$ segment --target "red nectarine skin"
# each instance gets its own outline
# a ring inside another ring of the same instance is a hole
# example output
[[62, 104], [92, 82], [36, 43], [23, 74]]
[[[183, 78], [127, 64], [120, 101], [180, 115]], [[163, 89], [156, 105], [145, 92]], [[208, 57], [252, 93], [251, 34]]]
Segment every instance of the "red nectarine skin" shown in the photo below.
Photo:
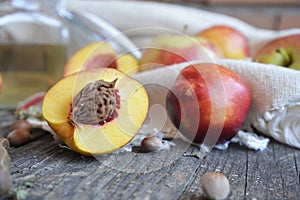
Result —
[[190, 65], [182, 70], [174, 85], [169, 92], [167, 96], [167, 111], [173, 124], [177, 127], [186, 138], [197, 143], [202, 143], [208, 132], [218, 138], [216, 142], [222, 143], [232, 138], [241, 127], [250, 109], [251, 103], [251, 95], [249, 89], [240, 77], [229, 69], [219, 65], [205, 63], [203, 64]]

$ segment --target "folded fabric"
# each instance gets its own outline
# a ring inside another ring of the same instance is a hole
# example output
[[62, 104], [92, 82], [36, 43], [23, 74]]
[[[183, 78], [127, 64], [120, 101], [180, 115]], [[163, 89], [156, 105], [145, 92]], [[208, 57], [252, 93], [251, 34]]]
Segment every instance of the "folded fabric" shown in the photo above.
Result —
[[250, 131], [253, 129], [277, 140], [295, 147], [300, 148], [300, 71], [272, 65], [261, 64], [252, 62], [232, 60], [220, 60], [215, 62], [225, 66], [231, 69], [240, 75], [244, 79], [251, 91], [253, 100], [251, 110], [244, 125], [244, 129]]

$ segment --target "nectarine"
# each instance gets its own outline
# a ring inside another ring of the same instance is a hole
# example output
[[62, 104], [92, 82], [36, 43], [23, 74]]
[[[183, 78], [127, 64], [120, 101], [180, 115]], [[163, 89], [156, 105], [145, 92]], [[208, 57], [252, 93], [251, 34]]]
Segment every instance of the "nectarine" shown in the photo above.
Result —
[[188, 140], [201, 144], [206, 136], [211, 139], [207, 143], [222, 143], [232, 138], [241, 127], [250, 109], [251, 101], [251, 95], [247, 86], [241, 78], [235, 73], [229, 69], [223, 66], [210, 63], [202, 63], [185, 67], [177, 78], [173, 87], [169, 90], [166, 101], [167, 112], [172, 122]]
[[139, 70], [144, 71], [148, 70], [178, 63], [200, 59], [210, 59], [222, 57], [222, 54], [219, 48], [211, 42], [203, 38], [199, 37], [191, 37], [184, 35], [159, 35], [153, 39], [143, 51], [142, 57], [140, 60], [140, 65]]
[[148, 112], [148, 96], [144, 86], [134, 79], [115, 69], [107, 68], [101, 69], [90, 69], [71, 74], [58, 82], [46, 93], [43, 103], [42, 110], [44, 117], [55, 133], [73, 150], [85, 155], [98, 155], [111, 152], [116, 150], [127, 144], [137, 133], [141, 127], [145, 119]]
[[249, 43], [245, 35], [236, 29], [232, 27], [225, 25], [215, 25], [204, 30], [197, 34], [198, 37], [203, 37], [212, 42], [218, 47], [220, 48], [225, 58], [240, 59], [244, 59], [250, 56], [250, 48]]
[[263, 63], [272, 64], [284, 67], [300, 70], [300, 34], [294, 34], [296, 35], [291, 35], [275, 39], [267, 43], [263, 46], [259, 50], [254, 56], [253, 59], [254, 62], [258, 62]]
[[94, 42], [80, 49], [72, 55], [65, 66], [64, 71], [64, 76], [68, 75], [81, 70], [92, 68], [114, 68], [119, 70], [125, 73], [132, 74], [136, 73], [138, 66], [138, 62], [135, 57], [130, 54], [126, 54], [118, 55], [114, 48], [107, 42]]

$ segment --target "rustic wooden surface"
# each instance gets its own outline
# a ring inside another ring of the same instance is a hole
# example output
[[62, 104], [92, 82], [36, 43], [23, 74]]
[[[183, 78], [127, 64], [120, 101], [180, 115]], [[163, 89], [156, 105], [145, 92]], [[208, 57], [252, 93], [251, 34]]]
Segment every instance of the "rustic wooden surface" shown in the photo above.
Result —
[[[249, 150], [236, 144], [232, 144], [226, 151], [213, 150], [203, 159], [182, 155], [196, 150], [195, 146], [191, 146], [180, 140], [175, 140], [176, 146], [167, 151], [152, 153], [142, 153], [137, 146], [134, 152], [124, 152], [116, 154], [110, 154], [98, 157], [85, 157], [64, 148], [59, 147], [50, 134], [45, 132], [41, 137], [21, 147], [11, 147], [9, 151], [12, 160], [11, 171], [13, 178], [13, 185], [10, 193], [20, 192], [27, 193], [27, 199], [127, 199], [205, 199], [200, 184], [200, 178], [205, 172], [216, 171], [224, 173], [229, 179], [231, 186], [231, 192], [228, 199], [299, 199], [300, 193], [300, 151], [272, 140], [267, 150], [262, 152]], [[4, 112], [0, 112], [0, 123], [2, 127], [2, 133], [7, 131], [7, 126], [13, 117]], [[11, 195], [1, 199], [12, 199]]]

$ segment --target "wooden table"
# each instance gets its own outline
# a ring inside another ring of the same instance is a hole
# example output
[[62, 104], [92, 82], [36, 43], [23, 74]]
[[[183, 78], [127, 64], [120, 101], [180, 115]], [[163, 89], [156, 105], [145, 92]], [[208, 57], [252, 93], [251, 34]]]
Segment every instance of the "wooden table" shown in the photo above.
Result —
[[[12, 162], [11, 170], [13, 178], [13, 185], [11, 191], [22, 191], [28, 194], [28, 199], [136, 199], [204, 199], [200, 183], [201, 176], [207, 171], [218, 171], [224, 173], [229, 179], [231, 186], [231, 191], [229, 199], [300, 199], [300, 150], [272, 141], [264, 152], [250, 150], [237, 144], [231, 144], [228, 150], [213, 150], [203, 159], [183, 155], [197, 149], [181, 140], [173, 140], [177, 145], [169, 150], [149, 153], [142, 153], [137, 146], [133, 152], [125, 152], [109, 154], [98, 157], [85, 157], [67, 149], [59, 147], [50, 134], [45, 132], [41, 137], [21, 147], [11, 147], [9, 151]], [[0, 112], [0, 116], [2, 127], [14, 118], [4, 112]], [[4, 132], [8, 130], [2, 128]]]

